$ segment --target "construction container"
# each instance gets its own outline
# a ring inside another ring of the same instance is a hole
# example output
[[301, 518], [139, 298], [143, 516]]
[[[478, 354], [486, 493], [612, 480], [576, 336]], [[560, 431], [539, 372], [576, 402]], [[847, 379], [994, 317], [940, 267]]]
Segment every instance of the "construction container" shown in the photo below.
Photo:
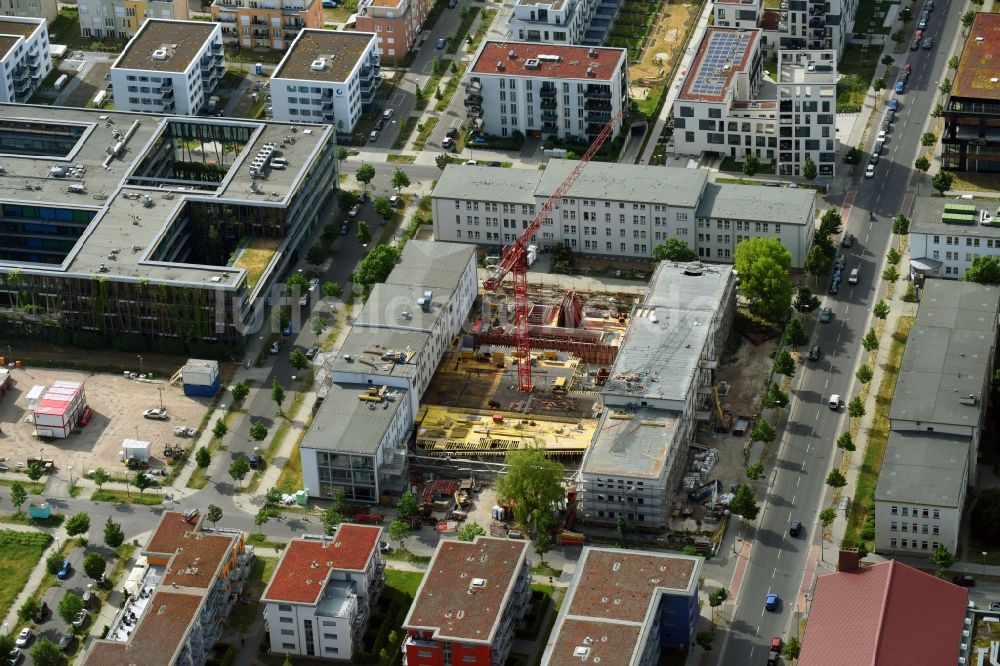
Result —
[[79, 419], [87, 405], [83, 384], [79, 382], [57, 381], [47, 388], [38, 401], [33, 411], [32, 420], [35, 426], [35, 435], [41, 437], [66, 438], [75, 428]]
[[51, 505], [46, 501], [39, 501], [29, 503], [28, 513], [30, 518], [35, 519], [48, 519], [51, 515]]
[[133, 459], [145, 462], [149, 460], [150, 456], [150, 442], [131, 439], [124, 439], [119, 455], [120, 461], [124, 462], [129, 459]]
[[216, 395], [220, 387], [219, 365], [218, 361], [211, 360], [189, 359], [181, 370], [184, 394], [190, 396], [199, 396], [210, 397]]

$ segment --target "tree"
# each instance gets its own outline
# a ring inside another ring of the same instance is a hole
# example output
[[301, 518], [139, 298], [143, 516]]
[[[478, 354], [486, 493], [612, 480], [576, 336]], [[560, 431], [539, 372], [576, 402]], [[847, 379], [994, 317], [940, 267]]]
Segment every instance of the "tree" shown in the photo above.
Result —
[[797, 347], [806, 343], [809, 340], [805, 333], [803, 324], [800, 319], [793, 318], [788, 324], [782, 337], [782, 343], [791, 347]]
[[450, 157], [444, 153], [440, 153], [435, 158], [435, 162], [436, 166], [440, 169], [445, 169], [450, 162]]
[[827, 273], [832, 265], [833, 260], [820, 244], [814, 243], [807, 254], [804, 264], [805, 270], [817, 278], [822, 275]]
[[230, 391], [235, 402], [243, 402], [249, 394], [249, 387], [245, 381], [242, 381], [232, 386]]
[[225, 436], [228, 432], [228, 427], [224, 420], [220, 418], [221, 419], [217, 419], [213, 427], [213, 434], [215, 437], [220, 439]]
[[952, 86], [952, 82], [949, 78], [944, 78], [939, 86], [939, 91], [943, 94], [947, 94], [951, 92]]
[[156, 485], [156, 483], [149, 474], [139, 469], [136, 473], [131, 483], [139, 490], [141, 496], [145, 490]]
[[292, 367], [299, 371], [304, 370], [309, 367], [310, 362], [305, 353], [301, 348], [296, 348], [289, 354], [289, 362]]
[[819, 517], [824, 529], [830, 526], [834, 521], [836, 517], [836, 511], [831, 507], [827, 507], [820, 512]]
[[728, 590], [724, 587], [720, 587], [709, 594], [708, 598], [710, 607], [715, 609], [722, 605], [728, 598]]
[[400, 518], [407, 519], [414, 517], [419, 512], [419, 504], [410, 492], [408, 491], [402, 494], [397, 504], [397, 512]]
[[945, 573], [954, 563], [954, 555], [943, 545], [934, 550], [930, 558], [931, 563], [937, 565], [937, 576], [943, 578]]
[[342, 146], [338, 146], [336, 153], [337, 158], [338, 162], [342, 162], [349, 157], [349, 153], [347, 149]]
[[496, 484], [497, 493], [500, 503], [514, 505], [514, 519], [522, 526], [536, 525], [549, 515], [556, 504], [564, 499], [565, 493], [562, 484], [563, 468], [560, 463], [546, 458], [544, 449], [535, 447], [509, 451], [506, 455], [505, 462], [508, 472], [498, 478]]
[[785, 658], [791, 660], [796, 659], [799, 657], [801, 650], [801, 644], [800, 639], [796, 636], [790, 636], [785, 645], [783, 651]]
[[66, 521], [66, 530], [69, 536], [76, 536], [86, 534], [90, 528], [90, 516], [86, 513], [81, 512], [74, 515]]
[[934, 145], [937, 141], [937, 135], [931, 132], [924, 132], [921, 137], [921, 142], [922, 146], [926, 147], [930, 147]]
[[864, 416], [866, 412], [864, 405], [859, 396], [855, 396], [848, 405], [848, 414], [853, 418], [860, 418]]
[[906, 37], [906, 31], [903, 29], [899, 29], [891, 33], [890, 37], [894, 42], [899, 43], [903, 41]]
[[99, 552], [89, 552], [84, 559], [84, 570], [87, 576], [94, 580], [99, 580], [106, 570], [107, 563], [104, 557]]
[[269, 510], [265, 507], [261, 507], [255, 515], [254, 522], [255, 526], [258, 527], [258, 532], [262, 534], [262, 527], [270, 520], [271, 514]]
[[712, 651], [715, 636], [714, 632], [710, 630], [702, 630], [697, 633], [695, 637], [695, 641], [697, 645], [707, 652]]
[[759, 169], [759, 160], [754, 153], [748, 153], [743, 164], [743, 173], [749, 177], [751, 177], [755, 175]]
[[545, 531], [541, 531], [536, 536], [533, 543], [534, 550], [539, 557], [542, 564], [545, 562], [544, 558], [545, 554], [551, 550], [554, 544], [554, 542], [550, 534]]
[[865, 350], [869, 352], [875, 351], [879, 346], [879, 340], [874, 328], [870, 328], [869, 330], [862, 339], [862, 344]]
[[619, 515], [616, 520], [616, 530], [619, 544], [624, 544], [633, 530], [632, 526], [624, 516]]
[[892, 233], [900, 235], [904, 235], [908, 234], [908, 229], [910, 221], [906, 216], [900, 213], [893, 218]]
[[397, 167], [394, 172], [391, 183], [393, 188], [397, 191], [398, 195], [402, 188], [410, 186], [411, 182], [407, 174], [401, 168]]
[[745, 473], [748, 480], [752, 481], [756, 481], [762, 478], [764, 474], [764, 467], [762, 462], [757, 461], [746, 468]]
[[405, 546], [405, 540], [409, 535], [410, 529], [408, 524], [401, 520], [396, 520], [389, 524], [389, 536], [391, 540], [399, 542], [401, 551]]
[[886, 82], [884, 78], [880, 77], [875, 79], [872, 83], [872, 87], [876, 96], [882, 90], [886, 88]]
[[738, 515], [745, 520], [754, 521], [759, 513], [760, 508], [757, 502], [752, 488], [746, 484], [741, 484], [736, 490], [730, 504], [730, 510], [734, 515]]
[[883, 57], [882, 61], [881, 61], [883, 65], [887, 67], [891, 67], [895, 62], [892, 56], [887, 54]]
[[44, 474], [42, 467], [37, 463], [33, 463], [28, 466], [27, 470], [27, 474], [29, 478], [32, 482], [38, 482]]
[[324, 527], [324, 531], [327, 536], [333, 535], [338, 525], [343, 522], [344, 518], [341, 512], [334, 507], [329, 507], [323, 512], [322, 520]]
[[0, 634], [0, 654], [9, 655], [15, 648], [15, 640], [13, 636], [9, 634]]
[[[910, 7], [905, 7], [899, 11], [899, 17], [904, 24], [908, 24], [912, 19], [912, 12]], [[883, 59], [883, 63], [885, 63], [885, 58], [891, 59], [891, 56], [887, 56]]]
[[948, 60], [948, 68], [950, 69], [957, 70], [960, 60], [959, 56], [955, 55]]
[[338, 191], [337, 203], [341, 211], [348, 211], [360, 202], [358, 194], [352, 191], [344, 189]]
[[352, 277], [352, 281], [366, 289], [370, 288], [371, 285], [384, 282], [398, 260], [400, 250], [395, 246], [380, 244], [374, 247], [362, 260], [357, 271]]
[[103, 485], [109, 481], [110, 481], [110, 475], [103, 467], [99, 467], [91, 473], [90, 478], [100, 491]]
[[893, 283], [898, 280], [900, 276], [898, 271], [896, 267], [889, 265], [882, 273], [882, 279], [888, 282]]
[[802, 169], [802, 176], [810, 181], [814, 180], [817, 176], [818, 172], [816, 164], [811, 158], [807, 156]]
[[883, 320], [887, 317], [890, 312], [890, 307], [885, 301], [880, 299], [873, 309], [873, 314], [878, 318]]
[[325, 296], [329, 298], [340, 298], [342, 295], [342, 288], [340, 284], [336, 282], [325, 282], [323, 285], [323, 291]]
[[356, 234], [356, 238], [359, 244], [365, 245], [371, 242], [372, 238], [368, 223], [363, 220], [358, 222]]
[[937, 102], [930, 113], [931, 117], [936, 118], [943, 116], [943, 105]]
[[930, 167], [930, 163], [929, 159], [925, 156], [922, 155], [916, 159], [914, 163], [914, 167], [918, 170], [924, 173], [928, 171]]
[[271, 398], [277, 405], [279, 415], [283, 415], [282, 404], [285, 398], [285, 393], [280, 383], [275, 379], [272, 384]]
[[961, 21], [962, 25], [966, 28], [970, 28], [974, 22], [976, 14], [976, 11], [970, 10], [962, 14]]
[[484, 535], [486, 532], [484, 528], [475, 521], [470, 521], [462, 524], [457, 531], [457, 538], [461, 541], [469, 542], [474, 541], [476, 536]]
[[355, 174], [357, 181], [363, 184], [364, 192], [367, 193], [369, 185], [376, 175], [374, 166], [364, 162], [357, 170]]
[[313, 243], [308, 249], [305, 258], [306, 262], [314, 266], [320, 266], [327, 258], [327, 251], [323, 246], [317, 243]]
[[229, 473], [233, 480], [241, 483], [250, 471], [250, 467], [248, 462], [245, 457], [240, 456], [234, 460], [229, 467]]
[[964, 280], [984, 284], [1000, 284], [1000, 258], [993, 256], [979, 256], [974, 258], [972, 264], [964, 276]]
[[855, 451], [856, 449], [850, 432], [845, 432], [836, 439], [836, 445], [837, 447], [846, 451]]
[[899, 261], [901, 260], [902, 256], [900, 252], [894, 248], [890, 248], [887, 254], [887, 258], [888, 262], [892, 265], [898, 265]]
[[762, 399], [762, 406], [768, 409], [781, 408], [787, 405], [789, 399], [788, 394], [782, 391], [777, 384], [772, 382], [768, 387]]
[[697, 260], [697, 254], [682, 240], [678, 238], [669, 238], [661, 244], [653, 248], [652, 253], [652, 259], [655, 261], [664, 261], [687, 262]]
[[[202, 469], [207, 469], [211, 462], [211, 453], [207, 447], [202, 446], [195, 452], [195, 458], [197, 466]], [[217, 425], [222, 423], [223, 427], [225, 424], [218, 420]]]
[[978, 493], [972, 511], [970, 525], [974, 534], [985, 543], [994, 543], [1000, 539], [1000, 488], [985, 488]]
[[760, 419], [751, 431], [751, 440], [769, 443], [775, 440], [776, 434], [774, 427], [765, 419]]
[[281, 503], [282, 492], [276, 487], [271, 487], [265, 494], [265, 503], [269, 505], [277, 505]]
[[71, 625], [79, 614], [84, 608], [83, 600], [80, 596], [72, 592], [67, 592], [59, 603], [57, 609], [59, 616], [65, 621], [67, 625]]
[[32, 661], [35, 666], [59, 666], [64, 663], [64, 658], [58, 646], [45, 636], [40, 636], [31, 652]]
[[809, 288], [804, 286], [799, 288], [795, 298], [794, 306], [796, 310], [803, 313], [812, 311], [819, 307], [820, 303], [819, 299], [815, 296]]
[[785, 350], [781, 350], [777, 355], [774, 362], [773, 371], [778, 374], [784, 375], [789, 377], [793, 375], [795, 370], [795, 365], [794, 360], [789, 352]]
[[18, 515], [22, 514], [21, 507], [27, 500], [28, 494], [23, 485], [18, 482], [14, 482], [11, 487], [11, 500], [12, 504], [15, 508]]
[[387, 220], [392, 216], [394, 209], [388, 197], [380, 196], [374, 199], [374, 208], [375, 212]]
[[217, 522], [223, 518], [223, 510], [218, 506], [210, 503], [206, 511], [206, 519], [213, 523], [213, 529], [217, 527]]
[[846, 479], [839, 469], [835, 468], [831, 470], [826, 479], [826, 484], [834, 488], [843, 488], [847, 483]]
[[[22, 622], [27, 622], [32, 621], [39, 613], [41, 605], [40, 601], [34, 597], [29, 597], [25, 602], [18, 610], [18, 619]], [[7, 652], [2, 652], [2, 654], [9, 654], [10, 650], [16, 647], [12, 644]], [[9, 636], [5, 634], [4, 636]]]
[[104, 527], [104, 542], [110, 549], [115, 549], [123, 544], [125, 536], [121, 524], [112, 520], [110, 516], [106, 520]]
[[867, 384], [872, 380], [873, 376], [873, 370], [866, 364], [862, 364], [856, 372], [856, 379], [863, 384]]
[[741, 277], [741, 290], [743, 295], [749, 302], [751, 312], [771, 323], [780, 323], [786, 318], [791, 303], [792, 291], [790, 277], [791, 252], [776, 238], [762, 238], [746, 239], [737, 245], [735, 255], [735, 266]]
[[65, 560], [64, 556], [58, 552], [53, 552], [46, 557], [46, 570], [51, 575], [56, 575], [62, 566]]

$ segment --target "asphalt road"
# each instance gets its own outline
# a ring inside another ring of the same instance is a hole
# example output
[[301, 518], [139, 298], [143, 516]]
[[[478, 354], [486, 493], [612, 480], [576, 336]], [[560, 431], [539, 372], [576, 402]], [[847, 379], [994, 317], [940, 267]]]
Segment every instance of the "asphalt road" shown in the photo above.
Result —
[[[873, 179], [860, 177], [851, 185], [858, 191], [845, 228], [859, 239], [850, 250], [840, 250], [848, 257], [845, 275], [858, 266], [862, 277], [856, 286], [848, 285], [845, 279], [837, 296], [826, 295], [822, 304], [834, 310], [833, 322], [814, 325], [812, 344], [821, 346], [822, 358], [799, 370], [793, 385], [793, 402], [778, 454], [760, 524], [755, 535], [732, 626], [719, 650], [711, 653], [718, 664], [764, 664], [771, 637], [794, 635], [795, 605], [803, 580], [811, 546], [819, 546], [821, 537], [818, 514], [828, 494], [825, 479], [836, 451], [834, 442], [847, 426], [845, 410], [832, 411], [827, 405], [830, 394], [840, 394], [845, 404], [855, 393], [854, 373], [859, 363], [860, 340], [870, 325], [870, 313], [876, 299], [875, 288], [891, 233], [891, 218], [902, 209], [925, 122], [937, 97], [940, 74], [956, 47], [952, 37], [961, 34], [959, 11], [950, 12], [950, 1], [937, 2], [928, 32], [939, 46], [935, 50], [908, 52], [913, 71], [905, 94], [898, 96], [901, 105]], [[764, 610], [765, 596], [775, 591], [782, 601], [775, 613]], [[787, 535], [790, 520], [802, 521], [805, 532], [795, 539]], [[834, 557], [835, 545], [827, 544], [826, 557]], [[878, 106], [879, 124], [885, 106]], [[829, 284], [820, 282], [821, 294]], [[876, 221], [869, 220], [869, 212], [875, 213]]]

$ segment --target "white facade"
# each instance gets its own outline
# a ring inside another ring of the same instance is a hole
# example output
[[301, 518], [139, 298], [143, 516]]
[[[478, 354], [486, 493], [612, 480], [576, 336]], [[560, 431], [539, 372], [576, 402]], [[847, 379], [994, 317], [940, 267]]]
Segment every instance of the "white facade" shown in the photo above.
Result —
[[123, 41], [131, 38], [137, 33], [145, 20], [151, 18], [169, 20], [188, 20], [189, 14], [187, 2], [182, 0], [89, 0], [78, 3], [79, 15], [82, 36], [91, 38]]
[[40, 18], [50, 22], [55, 20], [58, 15], [58, 7], [57, 0], [0, 0], [0, 16], [5, 16], [23, 18]]
[[381, 71], [377, 41], [375, 33], [308, 30], [301, 30], [271, 78], [271, 90], [274, 120], [288, 122], [320, 122], [334, 124], [340, 133], [350, 133], [362, 114], [370, 109], [381, 80]]
[[190, 115], [195, 115], [206, 105], [225, 72], [225, 59], [220, 25], [206, 22], [147, 20], [113, 65], [110, 72], [111, 82], [117, 108], [124, 111]]
[[836, 166], [837, 51], [782, 51], [778, 55], [778, 93], [779, 129], [778, 174], [784, 176], [800, 176], [808, 158], [816, 165], [818, 176], [833, 177]]
[[963, 279], [975, 259], [981, 256], [1000, 256], [1000, 226], [993, 226], [998, 207], [996, 201], [971, 199], [947, 200], [935, 197], [920, 197], [914, 209], [910, 230], [910, 272], [912, 278], [933, 277]]
[[[627, 58], [625, 50], [576, 46], [558, 46], [538, 43], [485, 41], [474, 58], [467, 77], [465, 105], [472, 125], [487, 135], [510, 138], [515, 132], [575, 140], [589, 143], [615, 115], [628, 106]], [[616, 136], [622, 127], [620, 118], [615, 125], [612, 137]]]
[[875, 527], [874, 552], [904, 554], [928, 557], [940, 546], [945, 546], [952, 554], [960, 550], [959, 537], [962, 511], [965, 505], [967, 489], [964, 485], [956, 506], [944, 506], [924, 504], [902, 503], [895, 501], [875, 500]]
[[[518, 0], [508, 20], [508, 39], [512, 40], [567, 45], [601, 45], [618, 11], [619, 4], [598, 0]], [[600, 19], [591, 31], [591, 23], [596, 16]]]
[[50, 47], [46, 20], [38, 18], [0, 17], [0, 35], [6, 50], [0, 58], [0, 64], [4, 75], [0, 79], [0, 102], [27, 103], [52, 69]]
[[762, 4], [761, 0], [717, 0], [712, 4], [713, 16], [713, 25], [721, 28], [756, 29], [761, 15]]
[[852, 31], [859, 0], [793, 0], [780, 10], [778, 49], [815, 49], [834, 50], [838, 59], [842, 54], [848, 38]]

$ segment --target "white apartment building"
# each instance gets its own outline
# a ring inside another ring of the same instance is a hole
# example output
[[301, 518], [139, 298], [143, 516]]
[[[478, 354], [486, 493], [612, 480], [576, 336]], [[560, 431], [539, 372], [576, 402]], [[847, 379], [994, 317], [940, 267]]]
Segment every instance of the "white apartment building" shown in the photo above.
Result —
[[[487, 41], [478, 49], [468, 70], [465, 101], [471, 126], [488, 135], [508, 137], [517, 131], [525, 135], [571, 139], [589, 144], [610, 120], [628, 105], [627, 57], [624, 49], [602, 48], [522, 42]], [[620, 118], [614, 125], [613, 138], [622, 128]]]
[[189, 16], [188, 3], [181, 0], [88, 0], [78, 4], [80, 23], [82, 36], [93, 38], [124, 41], [134, 36], [146, 20], [151, 18], [167, 20], [187, 20]]
[[836, 52], [832, 50], [822, 51], [781, 50], [778, 54], [778, 158], [778, 176], [799, 176], [808, 158], [816, 165], [818, 175], [832, 177], [836, 167], [836, 87], [837, 79]]
[[0, 0], [0, 16], [5, 17], [32, 18], [41, 18], [48, 22], [54, 21], [58, 15], [58, 5], [57, 0]]
[[508, 39], [518, 41], [541, 42], [548, 44], [598, 46], [603, 44], [622, 5], [614, 0], [517, 0], [508, 21]]
[[0, 102], [27, 103], [52, 69], [52, 62], [46, 20], [39, 18], [0, 17], [0, 63], [3, 73], [0, 77]]
[[271, 77], [271, 90], [274, 119], [287, 122], [318, 122], [334, 124], [339, 133], [350, 133], [363, 112], [370, 109], [381, 80], [381, 70], [375, 33], [302, 29], [299, 33]]
[[786, 3], [782, 3], [778, 10], [779, 15], [777, 48], [793, 50], [834, 50], [838, 60], [852, 32], [859, 0], [791, 0]]
[[713, 13], [713, 26], [721, 28], [731, 28], [749, 30], [759, 28], [758, 23], [761, 16], [762, 6], [762, 0], [714, 0], [712, 7]]
[[[752, 237], [778, 237], [792, 253], [792, 266], [802, 267], [814, 232], [816, 195], [807, 188], [778, 188], [709, 183], [704, 170], [590, 162], [532, 241], [543, 250], [561, 244], [583, 254], [648, 259], [655, 247], [672, 237], [683, 241], [706, 261], [733, 262], [736, 243]], [[465, 165], [448, 165], [431, 193], [435, 238], [498, 248], [513, 242], [534, 218], [536, 212], [576, 165], [575, 161], [551, 159], [543, 172], [531, 169], [502, 169]]]
[[976, 257], [983, 256], [1000, 256], [1000, 207], [995, 200], [969, 199], [954, 200], [937, 197], [920, 197], [913, 209], [910, 231], [910, 278], [919, 281], [926, 277], [939, 277], [962, 280]]
[[225, 58], [220, 24], [215, 23], [149, 19], [141, 27], [112, 66], [110, 76], [117, 109], [125, 111], [188, 115], [196, 115], [208, 101], [225, 72]]
[[329, 659], [350, 660], [359, 647], [385, 582], [384, 565], [379, 549], [382, 527], [342, 523], [332, 536], [310, 535], [292, 539], [282, 553], [272, 578], [263, 594], [264, 616], [270, 638], [271, 653], [278, 655], [286, 654]]

